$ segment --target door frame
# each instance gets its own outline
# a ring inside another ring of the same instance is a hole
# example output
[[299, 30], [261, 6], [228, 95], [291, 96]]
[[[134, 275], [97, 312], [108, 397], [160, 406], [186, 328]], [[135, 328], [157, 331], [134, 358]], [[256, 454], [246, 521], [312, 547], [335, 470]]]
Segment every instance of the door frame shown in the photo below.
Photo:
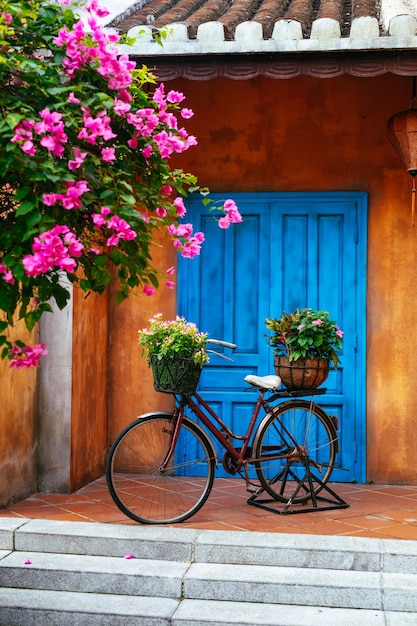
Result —
[[[287, 204], [292, 202], [297, 203], [321, 202], [332, 203], [349, 200], [354, 202], [356, 211], [355, 254], [356, 275], [355, 288], [355, 321], [356, 334], [354, 342], [355, 362], [353, 398], [352, 404], [355, 411], [354, 436], [355, 448], [353, 452], [355, 473], [354, 480], [360, 483], [366, 483], [366, 350], [367, 320], [366, 316], [367, 290], [367, 236], [368, 214], [368, 193], [360, 191], [324, 191], [322, 192], [249, 192], [211, 193], [210, 197], [215, 203], [220, 204], [230, 195], [235, 201], [239, 208], [239, 201], [246, 203], [285, 201]], [[177, 294], [178, 310], [181, 315], [185, 313], [189, 296], [187, 264], [193, 261], [180, 259], [178, 270], [178, 290]], [[199, 196], [191, 196], [186, 203], [187, 209], [192, 209], [187, 219], [193, 221], [192, 208]], [[239, 227], [238, 223], [230, 228]], [[201, 208], [206, 210], [201, 201]]]

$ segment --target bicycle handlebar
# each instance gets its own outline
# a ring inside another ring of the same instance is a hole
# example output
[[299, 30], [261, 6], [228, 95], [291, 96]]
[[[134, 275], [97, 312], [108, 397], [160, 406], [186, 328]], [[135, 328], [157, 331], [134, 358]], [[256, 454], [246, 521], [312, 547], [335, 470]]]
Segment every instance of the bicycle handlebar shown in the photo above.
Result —
[[236, 349], [237, 347], [237, 345], [232, 343], [221, 340], [213, 339], [207, 339], [207, 342], [205, 343], [209, 343], [219, 345], [227, 348]]

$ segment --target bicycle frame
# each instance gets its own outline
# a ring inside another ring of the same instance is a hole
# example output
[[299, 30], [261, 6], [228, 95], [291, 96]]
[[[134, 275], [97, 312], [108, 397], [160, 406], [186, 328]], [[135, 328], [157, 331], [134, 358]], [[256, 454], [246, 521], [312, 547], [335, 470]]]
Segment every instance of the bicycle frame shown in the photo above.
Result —
[[[176, 397], [178, 404], [174, 410], [174, 415], [177, 419], [175, 425], [170, 446], [162, 463], [161, 468], [167, 468], [173, 455], [181, 427], [184, 414], [184, 408], [187, 406], [199, 419], [237, 464], [237, 468], [242, 467], [245, 461], [257, 462], [254, 458], [247, 459], [246, 454], [249, 446], [249, 442], [253, 433], [261, 407], [268, 411], [269, 406], [264, 399], [265, 390], [261, 390], [256, 403], [245, 435], [238, 435], [229, 428], [198, 393], [195, 393], [193, 397], [189, 396], [181, 396], [180, 400]], [[242, 447], [237, 449], [233, 446], [227, 437], [237, 440], [243, 441]], [[200, 404], [220, 427], [219, 429], [200, 408], [193, 398]]]
[[[249, 442], [253, 433], [260, 410], [264, 405], [264, 391], [260, 391], [259, 395], [256, 403], [245, 435], [238, 435], [229, 428], [198, 393], [195, 393], [193, 397], [182, 398], [179, 407], [186, 406], [199, 418], [202, 423], [211, 433], [230, 455], [236, 461], [241, 465], [246, 458], [246, 454], [249, 446]], [[234, 439], [243, 441], [243, 446], [239, 449], [235, 448], [227, 437]], [[201, 409], [199, 405], [195, 402], [193, 398], [204, 408], [220, 427], [219, 429]]]

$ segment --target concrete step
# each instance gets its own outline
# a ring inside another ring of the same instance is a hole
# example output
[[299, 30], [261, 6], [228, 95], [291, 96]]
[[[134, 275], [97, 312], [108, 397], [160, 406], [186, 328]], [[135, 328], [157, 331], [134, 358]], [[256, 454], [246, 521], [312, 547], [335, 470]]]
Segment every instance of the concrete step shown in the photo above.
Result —
[[417, 547], [415, 542], [357, 538], [246, 532], [214, 531], [166, 527], [65, 522], [45, 520], [4, 520], [0, 521], [0, 626], [59, 624], [134, 624], [182, 626], [214, 625], [287, 626], [355, 626], [364, 620], [371, 625], [405, 626], [417, 624]]
[[411, 574], [346, 571], [312, 568], [307, 568], [209, 563], [184, 563], [143, 559], [14, 551], [0, 560], [0, 583], [2, 587], [53, 590], [62, 591], [194, 599], [313, 606], [417, 612], [417, 576]]
[[254, 532], [198, 530], [176, 527], [107, 524], [0, 518], [0, 550], [32, 551], [122, 557], [129, 553], [137, 558], [172, 561], [235, 564], [269, 565], [274, 566], [399, 573], [417, 573], [417, 542], [412, 541], [375, 539], [369, 538]]
[[358, 626], [363, 623], [369, 626], [416, 626], [416, 614], [367, 610], [328, 608], [249, 603], [196, 600], [184, 600], [180, 603], [172, 599], [148, 598], [80, 593], [21, 589], [0, 589], [0, 622], [2, 626], [71, 626], [289, 626]]
[[155, 560], [113, 557], [14, 551], [0, 560], [0, 586], [11, 587], [81, 592], [164, 597], [169, 598], [181, 598], [183, 580], [190, 563]]
[[184, 577], [184, 598], [245, 602], [348, 608], [417, 612], [417, 576], [409, 574], [390, 574], [371, 572], [345, 571], [250, 565], [227, 565], [200, 563], [194, 563]]
[[0, 588], [0, 622], [1, 626], [120, 626], [172, 626], [171, 619], [180, 602], [172, 599], [117, 595], [25, 589], [8, 589]]

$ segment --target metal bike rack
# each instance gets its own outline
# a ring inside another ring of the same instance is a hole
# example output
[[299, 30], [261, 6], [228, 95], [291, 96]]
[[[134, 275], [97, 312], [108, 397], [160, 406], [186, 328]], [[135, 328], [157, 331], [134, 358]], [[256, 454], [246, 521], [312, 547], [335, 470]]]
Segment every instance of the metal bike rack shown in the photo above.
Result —
[[[349, 508], [349, 505], [339, 496], [313, 472], [307, 457], [303, 459], [305, 469], [305, 473], [302, 478], [298, 478], [293, 472], [291, 475], [294, 480], [295, 487], [293, 492], [286, 503], [280, 502], [270, 497], [266, 499], [259, 499], [265, 491], [262, 487], [253, 495], [247, 500], [247, 504], [260, 508], [279, 515], [306, 513], [327, 510], [333, 510], [341, 508]], [[320, 388], [315, 390], [283, 391], [278, 392], [280, 397], [298, 397], [320, 395], [326, 392], [326, 388]], [[294, 500], [302, 489], [307, 497], [309, 493], [311, 497], [301, 503], [294, 502]], [[314, 488], [314, 484], [321, 486], [320, 493], [324, 492], [328, 497], [321, 495], [316, 495]], [[311, 499], [311, 506], [307, 505]], [[275, 503], [273, 508], [270, 503]]]

